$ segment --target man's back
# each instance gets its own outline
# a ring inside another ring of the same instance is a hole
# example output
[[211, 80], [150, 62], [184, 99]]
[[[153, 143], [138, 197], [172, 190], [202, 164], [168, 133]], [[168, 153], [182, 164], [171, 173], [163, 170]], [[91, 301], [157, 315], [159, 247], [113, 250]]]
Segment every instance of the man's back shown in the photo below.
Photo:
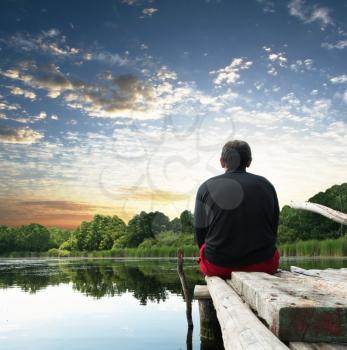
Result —
[[279, 211], [277, 196], [274, 188], [270, 182], [263, 177], [248, 173], [244, 169], [234, 171], [228, 171], [223, 174], [209, 179], [201, 185], [196, 196], [195, 217], [196, 238], [199, 246], [206, 242], [205, 253], [207, 260], [219, 266], [243, 266], [257, 263], [272, 258], [276, 249], [276, 241]]

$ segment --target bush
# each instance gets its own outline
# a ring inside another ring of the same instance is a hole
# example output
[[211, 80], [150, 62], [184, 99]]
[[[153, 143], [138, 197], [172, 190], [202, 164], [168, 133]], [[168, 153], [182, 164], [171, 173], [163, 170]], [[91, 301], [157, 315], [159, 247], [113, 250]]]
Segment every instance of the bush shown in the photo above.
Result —
[[70, 252], [67, 250], [63, 250], [55, 248], [51, 248], [53, 249], [48, 250], [48, 256], [51, 257], [68, 257], [70, 256]]

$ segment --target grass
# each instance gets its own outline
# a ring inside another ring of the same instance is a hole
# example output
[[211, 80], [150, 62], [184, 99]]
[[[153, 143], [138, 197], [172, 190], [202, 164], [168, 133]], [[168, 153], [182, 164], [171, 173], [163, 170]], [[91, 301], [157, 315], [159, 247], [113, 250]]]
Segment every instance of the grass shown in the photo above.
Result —
[[[73, 251], [71, 252], [66, 250], [52, 249], [47, 252], [13, 252], [2, 255], [4, 257], [18, 258], [27, 257], [107, 257], [134, 257], [138, 258], [145, 257], [177, 257], [177, 246], [145, 246], [136, 248], [114, 248], [110, 250], [98, 251]], [[317, 240], [297, 241], [292, 243], [280, 244], [279, 249], [282, 257], [340, 257], [347, 256], [347, 236], [336, 239]], [[197, 257], [199, 253], [197, 246], [188, 244], [182, 245], [185, 257]]]
[[279, 246], [281, 256], [287, 257], [290, 256], [296, 256], [319, 257], [340, 257], [347, 256], [347, 237], [343, 237], [336, 239], [316, 240], [298, 241], [296, 242], [283, 244]]
[[[166, 257], [176, 257], [178, 248], [173, 246], [152, 246], [154, 247], [140, 248], [114, 248], [110, 250], [96, 251], [74, 251], [60, 250], [55, 248], [51, 249], [47, 252], [13, 252], [1, 255], [4, 257], [16, 258], [25, 257], [87, 257], [91, 258], [96, 257]], [[187, 245], [183, 246], [184, 254], [187, 257], [197, 257], [199, 253], [198, 248], [192, 245]]]

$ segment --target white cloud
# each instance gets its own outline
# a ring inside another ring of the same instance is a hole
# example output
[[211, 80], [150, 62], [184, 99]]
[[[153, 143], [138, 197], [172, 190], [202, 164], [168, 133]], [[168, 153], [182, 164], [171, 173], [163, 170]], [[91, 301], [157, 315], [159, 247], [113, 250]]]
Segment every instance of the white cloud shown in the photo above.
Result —
[[10, 104], [4, 101], [0, 101], [0, 110], [17, 110], [18, 108], [18, 106], [14, 104]]
[[277, 62], [281, 67], [285, 67], [286, 66], [287, 58], [286, 59], [285, 54], [280, 52], [281, 53], [270, 53], [268, 57], [270, 61], [275, 62]]
[[256, 0], [257, 2], [263, 6], [263, 11], [266, 13], [274, 13], [275, 11], [275, 5], [273, 1], [269, 0]]
[[174, 72], [169, 70], [166, 66], [162, 66], [158, 71], [156, 75], [158, 79], [162, 81], [171, 80], [176, 80], [177, 78], [177, 74]]
[[345, 103], [347, 103], [347, 89], [343, 94], [342, 98]]
[[150, 17], [159, 10], [156, 8], [146, 8], [142, 10], [142, 14], [145, 16]]
[[319, 119], [325, 118], [328, 116], [328, 112], [330, 111], [331, 104], [332, 104], [330, 99], [319, 99], [321, 100], [316, 100], [312, 102], [314, 103], [308, 104], [302, 107], [302, 111], [306, 114], [315, 118], [321, 118]]
[[225, 67], [215, 71], [211, 71], [210, 74], [212, 75], [216, 75], [216, 77], [213, 81], [215, 85], [219, 86], [225, 84], [233, 84], [239, 81], [240, 77], [240, 70], [244, 70], [248, 69], [252, 66], [253, 62], [252, 61], [248, 61], [243, 58], [234, 58], [229, 65]]
[[2, 75], [8, 78], [21, 81], [25, 84], [35, 88], [43, 89], [47, 90], [47, 96], [54, 98], [58, 97], [61, 93], [67, 90], [71, 90], [73, 86], [66, 76], [62, 74], [59, 67], [53, 64], [42, 66], [38, 66], [31, 62], [24, 62], [20, 67], [4, 71], [0, 71], [0, 75]]
[[37, 99], [36, 98], [36, 94], [34, 92], [26, 90], [24, 90], [19, 87], [11, 87], [11, 94], [14, 95], [22, 95], [27, 98], [33, 100]]
[[32, 35], [28, 33], [17, 33], [6, 39], [0, 40], [7, 45], [27, 52], [32, 51], [38, 51], [47, 53], [51, 54], [55, 56], [70, 56], [77, 55], [80, 51], [79, 49], [66, 45], [65, 41], [65, 37], [60, 34], [59, 30], [53, 28], [47, 31], [43, 31], [36, 35]]
[[4, 126], [0, 126], [0, 143], [19, 144], [31, 144], [37, 142], [42, 138], [43, 138], [43, 134], [39, 132], [33, 130], [29, 128], [13, 128]]
[[334, 84], [341, 84], [347, 82], [347, 75], [345, 74], [344, 74], [330, 78], [330, 82]]
[[123, 66], [127, 65], [129, 62], [127, 58], [128, 57], [122, 57], [120, 54], [116, 53], [112, 53], [105, 51], [101, 51], [97, 52], [93, 52], [85, 53], [83, 57], [87, 61], [93, 60], [112, 65], [116, 65]]
[[320, 23], [323, 28], [328, 25], [333, 25], [334, 23], [330, 15], [330, 11], [328, 8], [309, 5], [308, 6], [304, 0], [291, 0], [288, 6], [290, 15], [297, 17], [305, 23], [311, 23], [316, 21]]
[[339, 40], [338, 42], [334, 43], [322, 43], [322, 47], [330, 49], [345, 49], [343, 48], [347, 47], [347, 39], [345, 40]]
[[273, 76], [277, 76], [278, 74], [277, 70], [273, 67], [274, 66], [269, 65], [267, 73]]
[[311, 59], [305, 59], [303, 60], [301, 59], [297, 60], [294, 63], [290, 64], [290, 69], [293, 71], [303, 73], [306, 71], [315, 70], [314, 66], [314, 61]]

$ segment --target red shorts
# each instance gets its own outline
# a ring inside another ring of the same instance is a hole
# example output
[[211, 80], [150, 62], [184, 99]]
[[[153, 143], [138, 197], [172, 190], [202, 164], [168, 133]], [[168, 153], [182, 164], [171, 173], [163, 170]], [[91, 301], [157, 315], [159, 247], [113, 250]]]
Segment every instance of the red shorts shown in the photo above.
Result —
[[201, 272], [206, 276], [216, 276], [220, 277], [224, 279], [230, 279], [232, 272], [240, 271], [249, 272], [263, 272], [267, 273], [272, 274], [276, 273], [279, 265], [279, 261], [280, 257], [278, 250], [276, 250], [272, 258], [263, 262], [255, 264], [239, 267], [226, 267], [218, 266], [212, 263], [207, 260], [204, 254], [205, 242], [200, 249], [200, 254], [198, 260]]

